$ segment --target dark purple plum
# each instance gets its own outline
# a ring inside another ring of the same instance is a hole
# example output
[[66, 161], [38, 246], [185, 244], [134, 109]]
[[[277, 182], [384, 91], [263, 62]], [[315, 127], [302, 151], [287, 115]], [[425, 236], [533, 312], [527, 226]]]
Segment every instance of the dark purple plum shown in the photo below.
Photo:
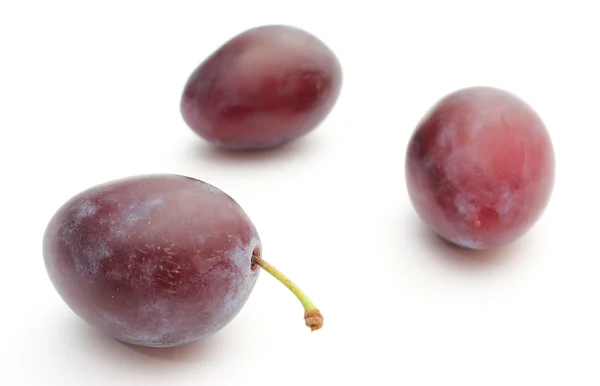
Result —
[[269, 148], [297, 139], [315, 128], [327, 117], [337, 101], [342, 86], [342, 70], [336, 55], [320, 40], [306, 31], [291, 26], [271, 25], [247, 30], [228, 41], [207, 58], [189, 77], [182, 96], [181, 109], [184, 120], [191, 129], [210, 143], [230, 149], [251, 150]]
[[[74, 312], [87, 322], [123, 342], [144, 346], [163, 347], [182, 345], [208, 337], [227, 325], [241, 310], [252, 291], [259, 274], [259, 265], [278, 276], [282, 275], [260, 259], [261, 244], [259, 236], [249, 217], [231, 197], [210, 184], [184, 176], [164, 174], [129, 177], [93, 187], [76, 195], [61, 207], [48, 223], [43, 242], [43, 255], [49, 276], [58, 293]], [[319, 328], [318, 311], [299, 290], [292, 289], [305, 306], [307, 325], [313, 329]]]
[[548, 204], [554, 184], [555, 161], [553, 148], [549, 134], [541, 119], [529, 105], [509, 92], [489, 87], [474, 87], [456, 91], [441, 99], [421, 120], [411, 138], [406, 154], [406, 179], [409, 195], [417, 212], [427, 225], [443, 238], [460, 246], [473, 249], [486, 249], [505, 245], [523, 236], [538, 220]]

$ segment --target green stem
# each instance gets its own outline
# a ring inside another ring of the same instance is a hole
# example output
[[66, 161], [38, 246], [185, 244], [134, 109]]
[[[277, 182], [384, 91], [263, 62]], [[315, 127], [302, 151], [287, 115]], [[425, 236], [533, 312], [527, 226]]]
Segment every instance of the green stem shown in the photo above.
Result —
[[257, 265], [270, 274], [283, 284], [296, 296], [303, 306], [305, 313], [305, 322], [307, 326], [311, 328], [311, 332], [320, 329], [323, 325], [323, 316], [317, 308], [302, 290], [277, 269], [263, 260], [258, 252], [254, 252], [252, 258], [252, 263]]

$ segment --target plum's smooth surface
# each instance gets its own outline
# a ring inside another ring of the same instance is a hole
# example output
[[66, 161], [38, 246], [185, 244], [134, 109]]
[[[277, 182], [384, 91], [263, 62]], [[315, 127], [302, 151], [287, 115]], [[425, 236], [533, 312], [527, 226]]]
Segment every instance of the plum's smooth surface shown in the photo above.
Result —
[[340, 92], [342, 83], [342, 70], [337, 57], [324, 43], [309, 33], [294, 27], [274, 25], [255, 28], [242, 33], [227, 42], [208, 58], [193, 72], [184, 88], [181, 104], [183, 118], [190, 128], [210, 143], [231, 149], [250, 150], [273, 147], [294, 140], [312, 130], [322, 122], [334, 107]]
[[554, 183], [554, 153], [550, 137], [539, 116], [523, 101], [506, 91], [487, 87], [474, 87], [461, 90], [448, 95], [436, 104], [419, 123], [409, 143], [406, 158], [406, 180], [409, 194], [416, 211], [426, 224], [444, 239], [461, 246], [474, 249], [486, 249], [507, 244], [524, 235], [541, 216], [550, 198]]
[[43, 241], [43, 254], [49, 277], [63, 300], [85, 321], [121, 341], [137, 345], [159, 347], [178, 346], [205, 338], [228, 324], [242, 308], [249, 296], [260, 272], [251, 265], [252, 252], [260, 247], [259, 236], [249, 218], [233, 199], [212, 185], [187, 177], [168, 174], [137, 176], [114, 181], [88, 189], [72, 198], [61, 207], [48, 224]]

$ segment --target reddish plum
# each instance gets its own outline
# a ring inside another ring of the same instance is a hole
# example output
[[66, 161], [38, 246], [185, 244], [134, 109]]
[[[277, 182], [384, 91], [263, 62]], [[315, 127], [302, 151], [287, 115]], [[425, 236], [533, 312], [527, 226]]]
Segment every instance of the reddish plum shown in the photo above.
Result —
[[340, 93], [342, 81], [342, 70], [336, 55], [320, 40], [308, 32], [291, 26], [272, 25], [251, 29], [232, 38], [211, 55], [193, 72], [184, 88], [181, 103], [181, 109], [184, 120], [191, 129], [210, 143], [232, 149], [249, 150], [273, 147], [296, 139], [314, 129], [327, 117], [334, 106]]
[[[58, 293], [74, 312], [87, 322], [121, 341], [138, 345], [159, 347], [178, 346], [210, 336], [228, 324], [241, 310], [252, 291], [259, 274], [259, 266], [266, 264], [260, 258], [261, 243], [256, 229], [242, 208], [229, 196], [210, 184], [184, 176], [157, 174], [130, 177], [98, 185], [76, 195], [62, 206], [52, 218], [44, 234], [43, 255], [49, 276]], [[305, 306], [307, 324], [313, 330], [323, 325], [318, 311], [297, 288], [291, 288]], [[277, 276], [278, 272], [268, 265], [268, 270]]]
[[554, 153], [550, 137], [541, 119], [529, 105], [509, 92], [489, 87], [473, 87], [454, 92], [441, 99], [420, 121], [409, 142], [406, 158], [406, 181], [410, 198], [420, 218], [441, 237], [460, 246], [473, 249], [486, 249], [508, 244], [524, 235], [538, 220], [547, 206], [554, 185]]

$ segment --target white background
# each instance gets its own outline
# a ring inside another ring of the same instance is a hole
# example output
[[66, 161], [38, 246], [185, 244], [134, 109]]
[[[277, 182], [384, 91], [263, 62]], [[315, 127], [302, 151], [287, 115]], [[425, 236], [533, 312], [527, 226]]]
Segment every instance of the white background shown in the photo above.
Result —
[[[592, 1], [339, 1], [126, 1], [3, 0], [0, 4], [0, 83], [1, 251], [0, 384], [46, 386], [195, 385], [438, 385], [600, 385], [600, 313], [599, 190], [600, 26]], [[107, 338], [81, 322], [58, 297], [46, 275], [41, 254], [42, 233], [53, 212], [71, 196], [95, 184], [124, 176], [156, 172], [186, 174], [212, 183], [234, 197], [249, 214], [261, 234], [266, 258], [301, 286], [326, 315], [325, 328], [312, 334], [303, 324], [301, 306], [285, 288], [263, 272], [248, 303], [234, 321], [207, 341], [178, 349], [135, 350]], [[543, 118], [554, 141], [557, 163], [555, 191], [544, 217], [528, 235], [505, 249], [484, 253], [484, 259], [446, 247], [429, 234], [410, 205], [404, 183], [404, 154], [411, 131], [424, 112], [441, 97], [455, 89], [475, 85], [489, 85], [511, 90], [529, 102]], [[318, 36], [336, 52], [344, 69], [344, 85], [338, 104], [321, 128], [289, 147], [253, 155], [227, 155], [213, 150], [185, 126], [179, 112], [179, 96], [190, 72], [224, 41], [249, 28], [271, 23], [296, 25]]]

